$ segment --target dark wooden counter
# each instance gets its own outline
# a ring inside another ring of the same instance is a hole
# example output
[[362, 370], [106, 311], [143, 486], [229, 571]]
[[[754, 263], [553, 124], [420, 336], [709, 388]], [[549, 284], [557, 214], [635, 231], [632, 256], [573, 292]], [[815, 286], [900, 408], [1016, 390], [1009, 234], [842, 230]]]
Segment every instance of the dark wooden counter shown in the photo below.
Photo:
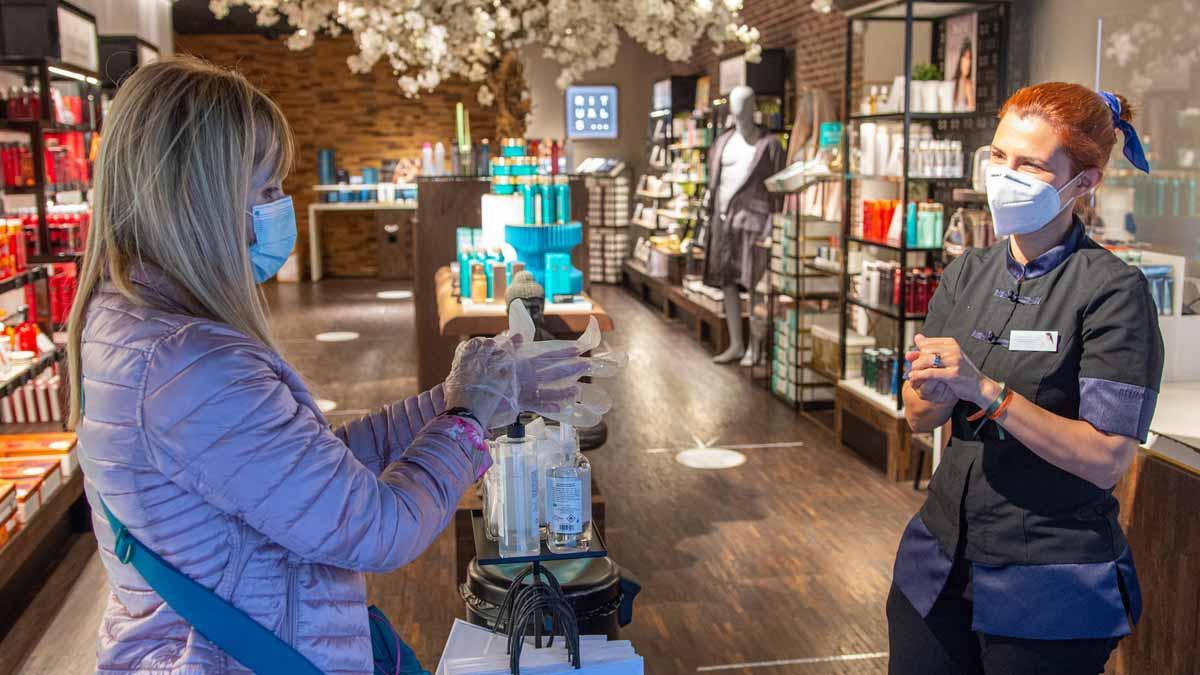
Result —
[[1131, 546], [1143, 596], [1143, 615], [1132, 635], [1121, 642], [1106, 671], [1113, 675], [1200, 674], [1200, 514], [1200, 470], [1153, 450], [1143, 450], [1114, 491], [1121, 503], [1121, 522]]

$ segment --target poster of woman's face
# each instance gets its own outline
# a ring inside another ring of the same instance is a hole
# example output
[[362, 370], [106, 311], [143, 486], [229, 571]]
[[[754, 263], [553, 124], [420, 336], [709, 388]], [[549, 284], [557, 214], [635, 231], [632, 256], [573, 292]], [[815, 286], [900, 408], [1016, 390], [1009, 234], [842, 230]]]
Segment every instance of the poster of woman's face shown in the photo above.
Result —
[[973, 112], [976, 108], [977, 22], [978, 14], [972, 13], [951, 18], [946, 21], [945, 28], [946, 41], [945, 51], [944, 76], [955, 83], [954, 92], [954, 108], [956, 112]]

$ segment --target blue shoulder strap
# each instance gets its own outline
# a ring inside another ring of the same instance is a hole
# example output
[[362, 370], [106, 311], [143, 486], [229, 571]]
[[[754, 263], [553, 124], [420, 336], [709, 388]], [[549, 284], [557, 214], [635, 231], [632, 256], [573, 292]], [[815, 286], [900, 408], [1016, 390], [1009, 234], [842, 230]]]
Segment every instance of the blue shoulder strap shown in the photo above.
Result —
[[320, 675], [321, 671], [296, 650], [248, 615], [178, 570], [139, 542], [112, 513], [102, 498], [98, 500], [116, 537], [115, 554], [122, 563], [131, 564], [166, 603], [208, 640], [245, 667], [260, 675], [283, 675], [287, 674]]

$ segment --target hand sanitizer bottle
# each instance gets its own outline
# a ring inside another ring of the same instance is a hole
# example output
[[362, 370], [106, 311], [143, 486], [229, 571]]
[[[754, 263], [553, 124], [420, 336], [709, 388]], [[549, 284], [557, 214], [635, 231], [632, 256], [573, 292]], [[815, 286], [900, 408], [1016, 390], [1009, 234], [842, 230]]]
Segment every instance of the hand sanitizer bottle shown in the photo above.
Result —
[[550, 512], [548, 516], [548, 547], [552, 553], [574, 553], [588, 550], [591, 539], [591, 464], [582, 453], [578, 451], [573, 429], [564, 424], [561, 432], [570, 436], [573, 451], [566, 463], [548, 471], [547, 486], [550, 499]]
[[538, 464], [534, 442], [526, 436], [524, 426], [518, 422], [509, 427], [508, 434], [497, 441], [498, 456], [493, 470], [499, 469], [500, 502], [497, 507], [502, 519], [499, 529], [499, 552], [502, 557], [536, 556], [540, 553]]

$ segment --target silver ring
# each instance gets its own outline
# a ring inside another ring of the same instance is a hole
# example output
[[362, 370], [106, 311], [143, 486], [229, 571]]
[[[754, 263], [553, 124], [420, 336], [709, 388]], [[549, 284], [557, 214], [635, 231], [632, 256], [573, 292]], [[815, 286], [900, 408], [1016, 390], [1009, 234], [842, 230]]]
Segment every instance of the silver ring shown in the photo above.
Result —
[[943, 368], [944, 366], [941, 355], [935, 353], [933, 357], [932, 366], [934, 368]]

